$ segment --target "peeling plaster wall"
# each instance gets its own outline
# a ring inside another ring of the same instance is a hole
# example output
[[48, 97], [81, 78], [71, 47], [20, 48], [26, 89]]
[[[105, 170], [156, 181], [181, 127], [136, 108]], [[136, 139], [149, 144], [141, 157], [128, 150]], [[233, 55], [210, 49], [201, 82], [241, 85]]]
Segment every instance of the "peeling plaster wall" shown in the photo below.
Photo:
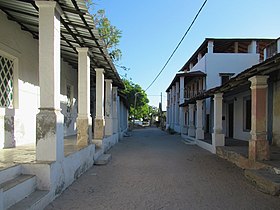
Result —
[[273, 136], [272, 141], [273, 145], [275, 145], [280, 146], [280, 131], [279, 127], [280, 123], [280, 82], [279, 78], [280, 76], [278, 74], [278, 81], [274, 83], [273, 98], [273, 132]]
[[15, 141], [16, 145], [18, 145], [35, 142], [35, 129], [36, 113], [38, 112], [39, 102], [38, 73], [38, 41], [34, 39], [30, 33], [22, 31], [20, 27], [17, 23], [8, 20], [5, 14], [0, 11], [0, 24], [1, 28], [6, 30], [0, 30], [0, 50], [13, 56], [18, 59], [18, 86], [15, 81], [14, 89], [19, 91], [17, 97], [14, 97], [15, 111]]
[[[17, 96], [13, 99], [16, 105], [14, 121], [15, 132], [15, 144], [19, 145], [31, 143], [35, 144], [36, 134], [36, 115], [40, 106], [39, 70], [38, 72], [39, 65], [38, 44], [38, 40], [34, 39], [30, 33], [23, 31], [17, 23], [7, 19], [6, 15], [0, 10], [0, 24], [1, 28], [6, 30], [0, 30], [0, 51], [4, 52], [18, 59], [18, 84], [15, 83], [14, 89], [18, 91]], [[77, 103], [77, 70], [71, 69], [73, 68], [61, 59], [61, 106], [62, 112], [65, 116], [65, 129], [64, 134], [67, 136], [76, 134]], [[67, 100], [66, 93], [66, 84], [72, 85], [73, 89], [73, 104], [70, 113], [66, 113], [66, 104]]]

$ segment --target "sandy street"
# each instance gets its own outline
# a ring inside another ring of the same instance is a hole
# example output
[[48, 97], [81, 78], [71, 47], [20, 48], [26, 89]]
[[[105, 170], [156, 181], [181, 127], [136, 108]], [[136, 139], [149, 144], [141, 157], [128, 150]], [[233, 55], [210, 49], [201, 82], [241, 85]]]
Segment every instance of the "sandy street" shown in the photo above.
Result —
[[280, 198], [267, 195], [258, 191], [256, 188], [246, 181], [242, 170], [212, 154], [196, 146], [184, 144], [179, 135], [170, 135], [155, 128], [147, 128], [133, 131], [131, 137], [125, 138], [116, 145], [108, 152], [112, 154], [112, 160], [107, 166], [94, 166], [69, 187], [65, 192], [45, 209], [50, 210], [72, 210], [76, 209], [87, 210], [105, 210], [109, 209], [124, 210], [137, 209], [141, 210], [152, 209], [168, 209], [172, 210], [183, 209], [274, 209], [280, 209]]

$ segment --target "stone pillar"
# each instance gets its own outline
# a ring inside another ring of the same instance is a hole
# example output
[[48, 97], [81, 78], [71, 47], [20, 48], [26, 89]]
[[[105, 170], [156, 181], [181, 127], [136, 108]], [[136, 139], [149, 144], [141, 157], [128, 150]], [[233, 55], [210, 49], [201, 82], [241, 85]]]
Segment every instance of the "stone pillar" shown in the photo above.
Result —
[[61, 160], [64, 156], [64, 118], [60, 111], [60, 75], [61, 73], [60, 68], [61, 64], [60, 53], [60, 15], [62, 14], [61, 9], [57, 3], [53, 1], [36, 1], [36, 3], [39, 8], [39, 74], [40, 96], [40, 111], [36, 117], [36, 159], [40, 161], [54, 161]]
[[172, 103], [172, 108], [171, 113], [172, 117], [171, 120], [172, 118], [171, 123], [171, 128], [174, 129], [175, 121], [175, 86], [172, 86], [172, 92], [171, 97], [172, 95], [171, 99], [172, 97], [171, 105]]
[[105, 135], [107, 136], [111, 136], [113, 132], [112, 113], [112, 80], [110, 79], [106, 79], [105, 82]]
[[280, 38], [278, 38], [277, 41], [277, 53], [280, 53]]
[[202, 57], [202, 54], [200, 53], [198, 53], [197, 60], [200, 61]]
[[257, 43], [254, 39], [248, 47], [249, 48], [248, 51], [249, 53], [256, 54], [257, 52]]
[[14, 127], [14, 123], [15, 109], [4, 108], [0, 108], [0, 149], [5, 148], [11, 148], [15, 147], [15, 140]]
[[251, 83], [251, 97], [252, 105], [251, 134], [251, 139], [249, 142], [249, 159], [254, 160], [268, 160], [270, 155], [269, 154], [269, 143], [267, 139], [267, 121], [266, 123], [267, 115], [267, 80], [268, 76], [254, 76], [248, 79]]
[[118, 115], [117, 113], [118, 119], [117, 118], [118, 124], [117, 129], [118, 131], [120, 137], [121, 131], [121, 122], [122, 124], [121, 116], [122, 118], [121, 113], [121, 105], [120, 98], [121, 97], [117, 96], [117, 111]]
[[204, 139], [203, 121], [203, 100], [197, 100], [196, 102], [197, 110], [196, 115], [197, 113], [197, 118], [196, 135], [196, 139]]
[[195, 136], [195, 132], [194, 117], [194, 104], [189, 104], [189, 110], [188, 108], [189, 114], [189, 119], [188, 134], [189, 136], [193, 137]]
[[[179, 119], [180, 129], [180, 133], [183, 133], [184, 125], [184, 107], [179, 107]], [[184, 77], [182, 77], [184, 76], [180, 77], [180, 95], [179, 104], [183, 104], [185, 99], [184, 98]]]
[[223, 131], [222, 124], [222, 115], [223, 97], [223, 93], [216, 93], [214, 96], [214, 124], [212, 136], [212, 144], [214, 147], [219, 146], [223, 146], [225, 145], [225, 141], [224, 134], [221, 132]]
[[208, 46], [207, 44], [208, 51], [206, 52], [210, 53], [213, 53], [214, 51], [214, 42], [212, 41], [208, 41]]
[[95, 69], [96, 73], [96, 115], [94, 121], [94, 141], [93, 139], [94, 144], [98, 147], [101, 147], [102, 145], [102, 141], [104, 137], [104, 128], [105, 124], [104, 115], [104, 69], [100, 68], [97, 68]]
[[88, 48], [77, 48], [78, 54], [78, 107], [77, 130], [77, 145], [83, 147], [88, 145], [92, 140], [92, 119], [90, 115], [90, 59], [88, 55]]
[[115, 135], [118, 131], [118, 110], [117, 103], [118, 91], [118, 87], [113, 87], [112, 90], [112, 100], [113, 98], [112, 105], [113, 105], [112, 110], [113, 126], [113, 132]]
[[176, 82], [175, 91], [175, 124], [178, 125], [179, 123], [179, 82]]

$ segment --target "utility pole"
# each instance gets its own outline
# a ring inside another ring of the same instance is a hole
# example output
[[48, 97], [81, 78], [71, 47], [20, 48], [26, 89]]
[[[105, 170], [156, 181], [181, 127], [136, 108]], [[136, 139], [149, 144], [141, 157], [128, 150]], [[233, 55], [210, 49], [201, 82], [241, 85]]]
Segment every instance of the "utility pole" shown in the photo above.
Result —
[[160, 110], [160, 126], [162, 130], [163, 122], [162, 109], [162, 91], [161, 94], [161, 100], [160, 105], [161, 103]]

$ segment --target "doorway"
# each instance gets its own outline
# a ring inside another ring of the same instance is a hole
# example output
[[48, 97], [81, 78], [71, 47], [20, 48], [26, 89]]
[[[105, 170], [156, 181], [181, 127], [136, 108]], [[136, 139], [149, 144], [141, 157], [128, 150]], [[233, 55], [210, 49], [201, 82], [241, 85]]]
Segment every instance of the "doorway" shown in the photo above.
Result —
[[228, 136], [229, 138], [233, 138], [234, 130], [234, 103], [232, 102], [233, 103], [229, 103], [228, 106]]

